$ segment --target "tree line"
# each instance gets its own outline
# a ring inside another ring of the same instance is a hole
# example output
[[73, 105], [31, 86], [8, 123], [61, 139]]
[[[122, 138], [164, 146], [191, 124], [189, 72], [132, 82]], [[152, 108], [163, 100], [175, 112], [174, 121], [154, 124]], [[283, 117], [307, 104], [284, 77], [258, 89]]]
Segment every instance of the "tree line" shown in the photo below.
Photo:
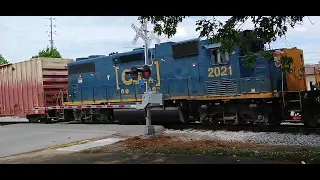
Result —
[[[50, 58], [62, 58], [62, 57], [60, 53], [57, 49], [58, 48], [51, 48], [47, 47], [47, 48], [42, 49], [44, 50], [39, 51], [37, 55], [30, 57], [33, 58], [47, 57]], [[1, 53], [0, 55], [0, 65], [4, 64], [8, 64], [9, 62]]]

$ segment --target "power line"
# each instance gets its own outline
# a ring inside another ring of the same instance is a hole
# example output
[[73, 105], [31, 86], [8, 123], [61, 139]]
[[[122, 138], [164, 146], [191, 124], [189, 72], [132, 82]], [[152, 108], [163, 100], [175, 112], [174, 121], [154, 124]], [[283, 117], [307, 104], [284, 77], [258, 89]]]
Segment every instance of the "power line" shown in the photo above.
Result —
[[47, 32], [49, 37], [50, 37], [50, 41], [49, 39], [51, 49], [55, 48], [54, 47], [54, 45], [53, 34], [58, 35], [55, 30], [54, 32], [53, 29], [54, 28], [56, 28], [56, 26], [57, 25], [53, 24], [53, 20], [54, 21], [57, 19], [55, 18], [49, 17], [51, 18], [45, 18], [47, 19], [51, 22], [50, 23], [49, 25], [45, 25], [50, 27], [50, 31], [45, 31]]
[[307, 53], [302, 53], [305, 54], [315, 54], [317, 52], [305, 52]]

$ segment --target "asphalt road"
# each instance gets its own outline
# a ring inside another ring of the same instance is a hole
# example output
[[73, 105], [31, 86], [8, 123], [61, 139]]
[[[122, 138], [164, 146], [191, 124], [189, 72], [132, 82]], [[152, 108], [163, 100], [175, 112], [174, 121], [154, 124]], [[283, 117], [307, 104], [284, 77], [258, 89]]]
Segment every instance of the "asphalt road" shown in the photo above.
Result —
[[[144, 131], [144, 126], [142, 125], [131, 126], [119, 125], [96, 125], [74, 124], [13, 124], [11, 125], [0, 126], [0, 158], [33, 151], [44, 149], [52, 146], [70, 143], [76, 141], [109, 136], [115, 135], [125, 137], [143, 135]], [[156, 131], [158, 132], [164, 128], [160, 126], [156, 126]]]

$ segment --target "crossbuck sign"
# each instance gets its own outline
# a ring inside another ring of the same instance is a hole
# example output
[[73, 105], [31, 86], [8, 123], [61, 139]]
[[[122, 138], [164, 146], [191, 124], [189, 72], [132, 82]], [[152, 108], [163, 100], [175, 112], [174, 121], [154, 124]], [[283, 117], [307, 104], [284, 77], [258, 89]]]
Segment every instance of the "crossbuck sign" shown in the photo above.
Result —
[[147, 27], [146, 24], [142, 24], [140, 28], [139, 28], [133, 24], [131, 25], [132, 29], [136, 32], [136, 35], [133, 40], [132, 43], [135, 44], [140, 37], [143, 40], [147, 46], [149, 46], [152, 40], [156, 40], [158, 44], [160, 43], [160, 39], [152, 32], [150, 32], [150, 37], [143, 32], [146, 31], [147, 31]]

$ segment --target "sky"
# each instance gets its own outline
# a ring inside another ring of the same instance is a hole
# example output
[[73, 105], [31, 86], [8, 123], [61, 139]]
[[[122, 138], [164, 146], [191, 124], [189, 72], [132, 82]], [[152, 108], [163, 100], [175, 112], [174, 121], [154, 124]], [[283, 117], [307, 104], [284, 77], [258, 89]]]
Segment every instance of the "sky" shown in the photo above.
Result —
[[[112, 52], [126, 52], [143, 45], [143, 42], [140, 38], [135, 45], [132, 43], [135, 33], [131, 27], [132, 22], [137, 26], [140, 26], [136, 16], [57, 16], [52, 23], [56, 26], [52, 29], [56, 32], [53, 35], [54, 45], [60, 52], [63, 58], [70, 58], [74, 59], [80, 57], [86, 57], [90, 55], [107, 55]], [[0, 16], [0, 53], [11, 63], [27, 60], [38, 53], [42, 49], [46, 47], [50, 44], [49, 40], [50, 24], [49, 17], [41, 16]], [[271, 44], [271, 48], [289, 48], [296, 47], [304, 50], [305, 62], [311, 64], [320, 62], [320, 16], [312, 16], [304, 18], [304, 23], [295, 27], [294, 29], [289, 29], [287, 36]], [[201, 17], [188, 17], [183, 23], [178, 26], [177, 33], [173, 38], [169, 39], [163, 36], [160, 37], [161, 42], [186, 40], [198, 37], [199, 33], [195, 31], [195, 21]], [[249, 28], [253, 25], [249, 22], [243, 25], [243, 28]], [[229, 17], [219, 17], [220, 20], [225, 20]], [[152, 26], [148, 24], [148, 29], [152, 31]]]

